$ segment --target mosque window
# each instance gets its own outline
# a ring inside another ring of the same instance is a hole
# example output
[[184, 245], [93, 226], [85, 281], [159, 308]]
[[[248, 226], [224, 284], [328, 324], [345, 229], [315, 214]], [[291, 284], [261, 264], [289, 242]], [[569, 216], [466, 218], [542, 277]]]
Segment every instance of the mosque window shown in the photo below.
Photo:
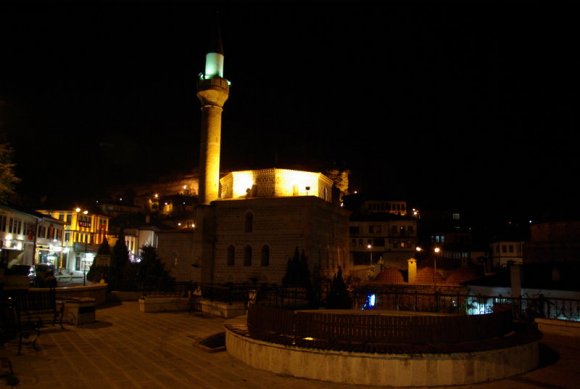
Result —
[[265, 244], [262, 248], [261, 259], [261, 266], [269, 266], [269, 262], [270, 252], [269, 247], [266, 245]]
[[252, 250], [251, 246], [247, 245], [244, 250], [244, 266], [251, 266], [252, 264]]
[[253, 230], [253, 215], [251, 212], [247, 212], [245, 216], [245, 232], [252, 232]]
[[232, 245], [230, 245], [227, 250], [227, 266], [235, 266], [235, 247]]

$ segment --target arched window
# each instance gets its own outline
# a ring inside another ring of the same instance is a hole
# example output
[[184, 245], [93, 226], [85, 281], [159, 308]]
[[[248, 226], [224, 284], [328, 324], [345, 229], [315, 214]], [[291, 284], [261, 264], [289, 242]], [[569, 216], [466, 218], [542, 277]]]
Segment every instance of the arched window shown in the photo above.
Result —
[[252, 250], [251, 246], [247, 245], [244, 249], [244, 266], [251, 266], [252, 264]]
[[235, 247], [232, 245], [230, 245], [227, 250], [227, 266], [235, 266]]
[[252, 232], [253, 230], [253, 215], [251, 212], [247, 212], [245, 216], [245, 232]]
[[269, 246], [265, 245], [262, 247], [261, 258], [261, 266], [269, 266], [269, 261], [270, 253]]

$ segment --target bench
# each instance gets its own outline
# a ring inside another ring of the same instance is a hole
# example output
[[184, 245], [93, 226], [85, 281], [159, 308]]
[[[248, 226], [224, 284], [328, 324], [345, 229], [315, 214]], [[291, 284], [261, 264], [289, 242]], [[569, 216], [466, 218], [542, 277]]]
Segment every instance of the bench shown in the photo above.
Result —
[[36, 341], [40, 335], [40, 331], [46, 324], [59, 325], [63, 330], [64, 303], [56, 299], [56, 292], [54, 288], [37, 288], [39, 289], [17, 290], [13, 290], [9, 292], [10, 303], [14, 310], [16, 318], [15, 323], [18, 336], [18, 355], [21, 353], [22, 344], [26, 341], [36, 350]]

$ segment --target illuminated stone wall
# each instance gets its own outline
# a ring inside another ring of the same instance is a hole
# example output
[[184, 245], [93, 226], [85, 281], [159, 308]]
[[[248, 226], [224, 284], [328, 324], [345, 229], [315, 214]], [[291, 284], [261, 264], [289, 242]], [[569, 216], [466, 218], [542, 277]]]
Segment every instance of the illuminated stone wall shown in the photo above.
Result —
[[277, 197], [310, 196], [316, 196], [332, 203], [332, 193], [333, 181], [321, 173], [286, 169], [263, 169], [257, 170], [236, 171], [229, 173], [220, 180], [221, 190], [221, 199], [227, 199]]

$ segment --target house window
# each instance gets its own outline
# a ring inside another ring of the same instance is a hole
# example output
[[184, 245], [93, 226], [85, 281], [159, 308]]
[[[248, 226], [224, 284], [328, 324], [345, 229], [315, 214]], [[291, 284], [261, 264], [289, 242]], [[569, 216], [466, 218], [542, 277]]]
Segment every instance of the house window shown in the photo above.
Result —
[[235, 247], [232, 245], [230, 245], [227, 250], [227, 266], [235, 266]]
[[245, 216], [245, 232], [252, 232], [253, 230], [253, 215], [251, 212], [247, 212]]
[[252, 250], [251, 246], [247, 245], [244, 249], [244, 266], [251, 266], [252, 264]]
[[269, 260], [270, 254], [269, 247], [266, 245], [265, 244], [262, 248], [261, 259], [261, 266], [269, 266]]

